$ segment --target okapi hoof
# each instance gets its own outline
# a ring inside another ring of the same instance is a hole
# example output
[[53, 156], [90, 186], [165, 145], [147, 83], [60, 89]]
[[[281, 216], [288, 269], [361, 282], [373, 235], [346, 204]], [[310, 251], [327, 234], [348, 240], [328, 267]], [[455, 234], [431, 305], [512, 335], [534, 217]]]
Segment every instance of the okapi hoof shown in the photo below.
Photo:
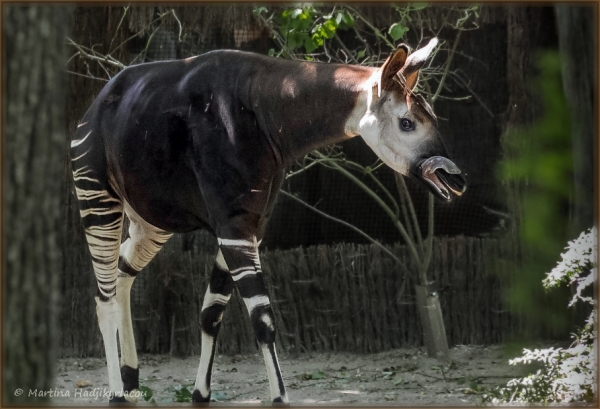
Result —
[[192, 402], [193, 406], [207, 406], [210, 402], [211, 398], [211, 394], [209, 393], [207, 397], [203, 397], [200, 392], [200, 391], [196, 389], [196, 390], [193, 391], [192, 396]]
[[284, 401], [282, 397], [279, 397], [272, 400], [272, 406], [283, 407], [288, 407], [290, 406], [289, 402]]
[[144, 392], [143, 392], [138, 389], [133, 389], [133, 390], [126, 392], [125, 398], [127, 402], [131, 403], [134, 407], [138, 402], [144, 400]]
[[131, 402], [127, 401], [125, 397], [123, 396], [113, 396], [109, 401], [109, 406], [135, 406]]
[[139, 389], [139, 368], [133, 368], [127, 365], [123, 365], [120, 369], [121, 377], [123, 384], [123, 388], [124, 392], [131, 392]]

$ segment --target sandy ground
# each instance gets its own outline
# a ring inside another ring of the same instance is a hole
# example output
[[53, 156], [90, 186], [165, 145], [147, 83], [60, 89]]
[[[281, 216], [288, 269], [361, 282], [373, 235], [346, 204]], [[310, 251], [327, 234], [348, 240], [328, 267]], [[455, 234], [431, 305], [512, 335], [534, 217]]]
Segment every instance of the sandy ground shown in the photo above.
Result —
[[[285, 382], [292, 405], [388, 405], [401, 406], [441, 405], [445, 406], [478, 405], [481, 401], [481, 390], [505, 383], [510, 379], [521, 375], [519, 367], [509, 366], [500, 346], [457, 346], [451, 350], [452, 363], [443, 365], [436, 359], [428, 358], [423, 348], [399, 349], [376, 354], [326, 353], [294, 354], [279, 354]], [[257, 353], [252, 355], [216, 356], [212, 387], [216, 405], [253, 405], [267, 404], [269, 393], [262, 356]], [[169, 406], [180, 405], [189, 407], [189, 403], [178, 403], [176, 399], [186, 400], [193, 388], [199, 357], [183, 359], [160, 355], [141, 355], [140, 360], [140, 383], [152, 391], [154, 404]], [[60, 396], [54, 399], [54, 405], [98, 406], [106, 404], [107, 399], [100, 396], [108, 385], [104, 360], [96, 358], [65, 358], [59, 360], [55, 394]], [[141, 400], [137, 406], [145, 406], [151, 403]]]

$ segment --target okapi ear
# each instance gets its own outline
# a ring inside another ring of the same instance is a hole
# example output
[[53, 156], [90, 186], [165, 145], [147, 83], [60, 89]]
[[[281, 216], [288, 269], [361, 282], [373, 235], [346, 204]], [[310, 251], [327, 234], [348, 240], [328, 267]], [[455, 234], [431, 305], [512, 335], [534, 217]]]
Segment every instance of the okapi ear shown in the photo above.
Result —
[[386, 60], [381, 68], [382, 73], [381, 76], [381, 88], [387, 91], [391, 90], [395, 85], [399, 85], [394, 81], [394, 76], [399, 72], [406, 63], [409, 52], [408, 46], [404, 44], [400, 44], [394, 54], [392, 55]]
[[[428, 45], [416, 51], [409, 56], [406, 60], [405, 64], [400, 71], [401, 76], [403, 76], [406, 80], [407, 88], [412, 89], [416, 85], [416, 81], [418, 78], [418, 71], [424, 64], [438, 43], [437, 38], [432, 38], [428, 44]], [[410, 85], [412, 82], [412, 86]]]
[[413, 73], [409, 75], [405, 79], [405, 88], [411, 90], [413, 90], [416, 86], [418, 82], [419, 76], [419, 72], [418, 70]]

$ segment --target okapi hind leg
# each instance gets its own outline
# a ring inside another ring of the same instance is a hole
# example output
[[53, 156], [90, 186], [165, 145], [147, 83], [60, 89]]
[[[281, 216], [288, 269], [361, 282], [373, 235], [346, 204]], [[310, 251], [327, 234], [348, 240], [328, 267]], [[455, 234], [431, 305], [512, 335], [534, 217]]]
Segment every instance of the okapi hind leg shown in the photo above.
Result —
[[[120, 370], [125, 392], [129, 395], [133, 391], [139, 389], [139, 367], [134, 336], [132, 323], [130, 299], [131, 289], [136, 276], [153, 258], [172, 235], [149, 224], [139, 217], [129, 205], [125, 202], [125, 212], [130, 220], [129, 231], [129, 236], [126, 241], [121, 244], [118, 267], [118, 276], [116, 286], [116, 298], [121, 310], [120, 322], [118, 332], [121, 353]], [[136, 400], [133, 396], [128, 396], [129, 400]]]
[[119, 369], [119, 360], [117, 340], [117, 331], [122, 314], [116, 299], [117, 269], [123, 219], [123, 203], [110, 185], [101, 156], [91, 152], [94, 148], [89, 139], [91, 131], [82, 138], [72, 142], [72, 163], [74, 183], [79, 206], [80, 214], [92, 260], [93, 268], [97, 282], [96, 308], [99, 326], [104, 343], [109, 380], [110, 402], [124, 402], [123, 387]]
[[276, 336], [273, 313], [262, 274], [259, 259], [258, 244], [255, 236], [251, 239], [219, 239], [220, 246], [234, 282], [247, 308], [256, 339], [260, 346], [264, 357], [272, 402], [276, 404], [289, 404], [276, 353], [275, 342]]
[[211, 381], [214, 358], [216, 351], [216, 342], [224, 311], [231, 297], [233, 289], [233, 281], [220, 249], [219, 250], [212, 271], [209, 284], [203, 302], [201, 314], [201, 357], [193, 393], [192, 400], [195, 403], [206, 403], [210, 402], [211, 394]]

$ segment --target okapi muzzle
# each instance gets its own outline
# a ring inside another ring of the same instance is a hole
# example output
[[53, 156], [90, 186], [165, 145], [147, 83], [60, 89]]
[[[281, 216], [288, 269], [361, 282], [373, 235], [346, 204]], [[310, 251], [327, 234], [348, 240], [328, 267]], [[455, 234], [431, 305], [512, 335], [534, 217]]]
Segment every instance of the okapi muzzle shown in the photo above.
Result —
[[443, 156], [432, 156], [423, 160], [411, 170], [411, 174], [426, 184], [430, 191], [439, 198], [448, 201], [452, 200], [452, 194], [459, 196], [465, 192], [466, 188], [466, 181], [458, 167], [449, 159]]

